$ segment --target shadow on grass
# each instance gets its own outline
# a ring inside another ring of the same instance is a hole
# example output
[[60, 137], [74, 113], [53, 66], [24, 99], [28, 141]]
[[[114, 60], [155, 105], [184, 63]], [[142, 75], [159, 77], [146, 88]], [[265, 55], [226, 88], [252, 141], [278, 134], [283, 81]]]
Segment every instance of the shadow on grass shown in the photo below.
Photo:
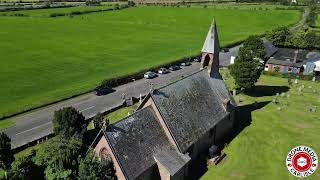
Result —
[[[254, 111], [262, 108], [271, 102], [272, 101], [266, 101], [262, 102], [258, 102], [246, 105], [240, 106], [238, 106], [236, 111], [234, 128], [230, 135], [217, 144], [216, 145], [220, 148], [218, 149], [222, 150], [224, 146], [224, 144], [228, 144], [247, 127], [251, 125], [252, 119], [252, 112]], [[191, 165], [189, 168], [191, 173], [188, 177], [187, 179], [194, 180], [199, 179], [208, 171], [207, 164], [208, 155], [204, 152], [196, 159], [192, 160]]]
[[277, 94], [278, 93], [286, 92], [289, 91], [290, 88], [287, 86], [270, 86], [260, 85], [256, 85], [253, 90], [246, 93], [250, 96], [255, 97], [269, 96], [273, 96]]

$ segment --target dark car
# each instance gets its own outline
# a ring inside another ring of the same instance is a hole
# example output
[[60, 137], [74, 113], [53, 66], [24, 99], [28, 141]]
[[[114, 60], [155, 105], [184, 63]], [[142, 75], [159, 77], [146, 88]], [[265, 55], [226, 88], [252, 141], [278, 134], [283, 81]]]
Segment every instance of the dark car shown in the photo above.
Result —
[[178, 66], [174, 65], [170, 67], [169, 70], [174, 71], [179, 70], [181, 68]]
[[107, 86], [103, 86], [101, 85], [99, 86], [94, 89], [94, 93], [98, 96], [109, 94], [110, 93], [115, 91], [111, 88]]
[[227, 53], [225, 52], [229, 52], [229, 49], [228, 48], [224, 48], [223, 47], [222, 52]]

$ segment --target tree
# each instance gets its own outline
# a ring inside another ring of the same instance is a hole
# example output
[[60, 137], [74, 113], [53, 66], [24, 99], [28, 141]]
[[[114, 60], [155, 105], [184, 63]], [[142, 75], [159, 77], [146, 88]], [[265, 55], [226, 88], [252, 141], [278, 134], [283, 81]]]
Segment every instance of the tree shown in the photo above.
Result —
[[232, 75], [235, 80], [236, 85], [240, 88], [245, 88], [243, 89], [248, 90], [252, 88], [255, 84], [259, 78], [263, 69], [263, 67], [262, 63], [260, 63], [258, 58], [256, 58], [256, 54], [254, 49], [250, 49], [253, 47], [245, 45], [248, 43], [245, 43], [243, 47], [241, 47], [233, 65], [229, 66], [231, 75]]
[[115, 179], [115, 173], [113, 165], [111, 160], [98, 160], [100, 159], [94, 155], [93, 149], [89, 149], [87, 155], [83, 159], [81, 158], [79, 162], [78, 179], [81, 180], [93, 179], [100, 180], [108, 180]]
[[285, 45], [286, 42], [288, 37], [290, 34], [290, 30], [286, 27], [281, 27], [277, 28], [271, 31], [272, 32], [267, 32], [266, 37], [267, 35], [267, 39], [268, 39], [275, 45]]
[[45, 167], [45, 175], [47, 179], [75, 179], [77, 174], [78, 164], [78, 155], [79, 157], [82, 144], [81, 139], [76, 137], [72, 137], [67, 139], [60, 136], [56, 136], [48, 141], [38, 150], [36, 155], [34, 159], [37, 165]]
[[93, 119], [94, 128], [97, 129], [101, 129], [104, 124], [104, 117], [103, 116], [99, 111]]
[[243, 46], [250, 50], [253, 57], [256, 58], [264, 59], [266, 54], [266, 51], [262, 39], [257, 36], [250, 36], [243, 44]]
[[5, 171], [5, 176], [7, 172], [10, 169], [11, 165], [11, 164], [14, 160], [14, 158], [13, 154], [11, 150], [11, 139], [3, 132], [1, 132], [0, 135], [0, 168], [4, 169]]
[[86, 130], [87, 126], [87, 122], [85, 119], [85, 117], [74, 108], [72, 107], [66, 107], [54, 112], [54, 117], [53, 121], [54, 131], [56, 135], [61, 135], [67, 138], [69, 138], [75, 135], [79, 136], [81, 137]]
[[8, 179], [13, 180], [22, 180], [35, 179], [39, 180], [44, 179], [44, 177], [43, 170], [33, 162], [33, 158], [35, 155], [35, 151], [32, 151], [31, 154], [25, 155], [17, 158], [12, 164], [12, 168], [9, 175], [10, 178]]

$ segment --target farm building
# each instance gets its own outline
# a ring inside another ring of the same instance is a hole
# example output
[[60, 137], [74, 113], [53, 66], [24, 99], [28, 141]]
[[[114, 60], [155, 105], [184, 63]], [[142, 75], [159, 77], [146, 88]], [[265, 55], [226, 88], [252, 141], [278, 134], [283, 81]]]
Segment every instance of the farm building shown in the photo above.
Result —
[[265, 65], [265, 71], [276, 72], [285, 74], [286, 73], [298, 74], [303, 71], [303, 66], [305, 59], [306, 61], [306, 56], [308, 52], [305, 50], [300, 50], [285, 48], [278, 48], [277, 52], [272, 56], [268, 60]]
[[275, 72], [276, 71], [279, 73], [284, 74], [289, 73], [294, 74], [298, 74], [304, 72], [302, 73], [306, 75], [315, 73], [320, 72], [320, 52], [310, 51], [298, 49], [280, 48], [278, 48], [276, 52], [272, 55], [266, 63], [265, 66], [265, 71]]
[[134, 113], [116, 123], [102, 129], [95, 139], [92, 145], [96, 154], [103, 158], [110, 158], [113, 162], [118, 179], [187, 179], [191, 172], [190, 167], [200, 154], [207, 153], [210, 146], [223, 144], [223, 140], [233, 131], [236, 104], [229, 92], [219, 72], [219, 41], [215, 22], [213, 21], [205, 41], [202, 51], [201, 69], [197, 72], [159, 89], [151, 90], [139, 107]]

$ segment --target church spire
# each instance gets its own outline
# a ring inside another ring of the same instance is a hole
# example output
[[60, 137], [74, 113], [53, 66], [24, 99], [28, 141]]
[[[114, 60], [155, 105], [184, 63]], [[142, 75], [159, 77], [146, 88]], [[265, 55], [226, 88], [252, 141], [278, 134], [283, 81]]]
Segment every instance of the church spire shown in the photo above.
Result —
[[216, 26], [215, 18], [213, 18], [213, 20], [209, 30], [205, 41], [202, 49], [202, 53], [213, 53], [211, 54], [218, 53], [220, 51], [218, 35], [217, 31]]
[[221, 79], [221, 76], [219, 72], [219, 53], [220, 49], [219, 46], [219, 42], [218, 35], [216, 27], [215, 18], [213, 18], [213, 20], [209, 30], [205, 41], [202, 49], [201, 68], [202, 69], [206, 67], [207, 67], [208, 73], [210, 77], [214, 78]]

